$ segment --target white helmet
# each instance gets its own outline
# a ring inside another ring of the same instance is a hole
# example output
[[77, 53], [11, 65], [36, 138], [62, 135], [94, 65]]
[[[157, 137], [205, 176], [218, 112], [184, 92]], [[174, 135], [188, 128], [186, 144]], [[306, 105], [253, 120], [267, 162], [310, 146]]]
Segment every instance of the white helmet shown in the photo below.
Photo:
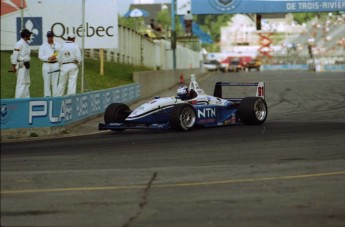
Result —
[[185, 100], [187, 97], [188, 91], [188, 87], [186, 86], [182, 86], [184, 87], [179, 87], [177, 90], [177, 95], [181, 100]]

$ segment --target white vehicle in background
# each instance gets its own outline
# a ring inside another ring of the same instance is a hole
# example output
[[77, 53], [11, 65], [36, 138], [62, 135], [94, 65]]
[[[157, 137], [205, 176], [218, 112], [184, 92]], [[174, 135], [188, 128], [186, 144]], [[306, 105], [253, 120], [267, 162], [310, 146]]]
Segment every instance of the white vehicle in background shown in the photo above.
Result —
[[203, 67], [209, 71], [218, 71], [221, 67], [220, 63], [216, 60], [207, 60], [209, 61], [204, 61], [203, 63]]

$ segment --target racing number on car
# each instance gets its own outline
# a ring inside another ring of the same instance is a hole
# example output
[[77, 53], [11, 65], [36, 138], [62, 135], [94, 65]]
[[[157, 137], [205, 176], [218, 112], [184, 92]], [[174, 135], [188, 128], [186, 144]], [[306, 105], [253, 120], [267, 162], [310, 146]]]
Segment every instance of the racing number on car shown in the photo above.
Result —
[[264, 95], [264, 87], [258, 87], [258, 95], [259, 97], [263, 97]]
[[257, 97], [261, 97], [264, 98], [265, 94], [265, 86], [264, 82], [259, 82], [257, 86], [257, 91], [256, 95]]

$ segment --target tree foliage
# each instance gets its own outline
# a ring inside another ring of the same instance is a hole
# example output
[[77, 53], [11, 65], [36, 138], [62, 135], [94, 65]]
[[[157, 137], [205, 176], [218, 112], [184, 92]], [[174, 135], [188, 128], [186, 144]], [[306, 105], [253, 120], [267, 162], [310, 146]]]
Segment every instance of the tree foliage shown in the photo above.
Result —
[[171, 28], [171, 17], [170, 13], [166, 8], [165, 10], [161, 10], [157, 15], [157, 23], [161, 24], [164, 30], [167, 30]]
[[293, 17], [295, 21], [299, 24], [305, 23], [313, 19], [314, 18], [316, 17], [314, 16], [318, 16], [321, 14], [317, 13], [293, 13]]
[[204, 45], [202, 46], [207, 48], [209, 52], [218, 52], [219, 50], [219, 45], [220, 37], [221, 27], [227, 26], [231, 19], [232, 15], [228, 14], [223, 14], [225, 15], [200, 15], [196, 16], [196, 21], [201, 27], [203, 31], [211, 35], [212, 38], [214, 42], [213, 44], [202, 44]]
[[118, 24], [132, 29], [135, 30], [137, 30], [138, 25], [142, 24], [143, 22], [144, 24], [144, 20], [143, 17], [139, 17], [129, 18], [123, 17], [119, 15], [118, 18]]

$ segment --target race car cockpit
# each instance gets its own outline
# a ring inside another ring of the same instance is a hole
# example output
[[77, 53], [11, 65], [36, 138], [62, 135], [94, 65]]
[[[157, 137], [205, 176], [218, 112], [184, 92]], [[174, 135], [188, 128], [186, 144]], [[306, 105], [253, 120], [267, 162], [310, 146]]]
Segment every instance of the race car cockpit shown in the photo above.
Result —
[[181, 99], [182, 100], [187, 100], [192, 99], [197, 97], [197, 93], [194, 90], [194, 89], [189, 90], [187, 86], [182, 86], [184, 87], [179, 87], [177, 90], [177, 97]]

